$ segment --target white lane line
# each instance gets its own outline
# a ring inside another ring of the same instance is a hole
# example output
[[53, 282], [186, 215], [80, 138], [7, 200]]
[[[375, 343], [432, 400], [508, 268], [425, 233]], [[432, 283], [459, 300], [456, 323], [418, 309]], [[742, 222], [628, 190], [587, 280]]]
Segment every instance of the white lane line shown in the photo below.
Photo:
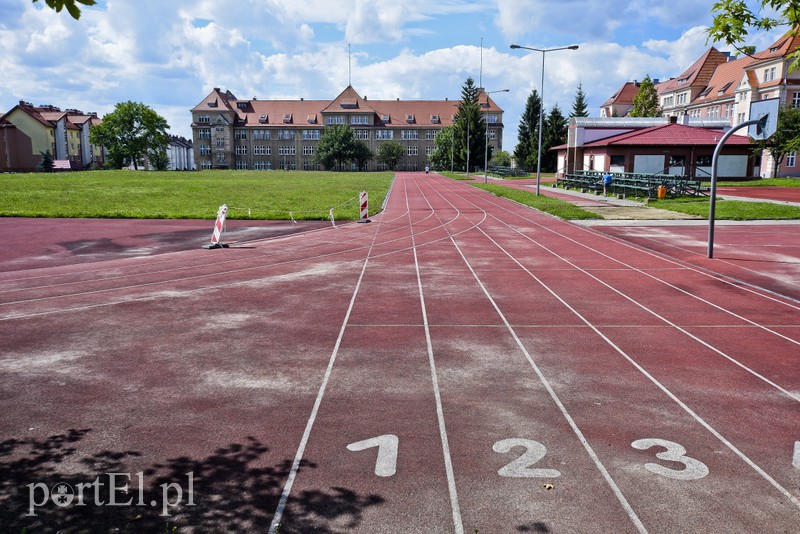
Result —
[[[602, 462], [593, 449], [576, 423], [567, 410], [543, 373], [532, 357], [499, 307], [469, 262], [453, 237], [451, 236], [450, 240], [500, 318], [517, 345], [535, 372], [537, 376], [586, 451], [632, 522], [640, 533], [646, 533], [647, 530]], [[440, 193], [434, 190], [442, 199], [451, 204], [454, 209], [458, 209]], [[485, 236], [486, 234], [482, 229], [478, 228]], [[487, 214], [484, 210], [484, 219]]]
[[[426, 308], [415, 241], [415, 236], [408, 203], [407, 180], [403, 180], [406, 193], [407, 210], [409, 214], [409, 225], [411, 229], [412, 247], [418, 284], [418, 289], [420, 301], [432, 382], [436, 404], [437, 418], [444, 459], [454, 527], [456, 534], [464, 534], [463, 520], [461, 516], [448, 438], [445, 424], [442, 400], [439, 385]], [[431, 210], [431, 214], [436, 212], [432, 207], [423, 193], [423, 197]], [[461, 214], [456, 210], [457, 214], [456, 218]], [[442, 226], [447, 230], [446, 225]]]
[[[274, 516], [269, 528], [269, 534], [277, 534], [299, 467], [304, 455], [305, 450], [332, 372], [350, 316], [370, 259], [371, 247], [365, 259], [357, 282], [352, 295], [336, 341], [316, 397], [315, 402], [305, 428], [288, 476], [283, 488]], [[373, 236], [373, 246], [380, 231], [381, 223], [379, 220]]]
[[698, 423], [707, 430], [783, 495], [793, 504], [800, 509], [800, 500], [785, 488], [767, 473], [688, 406], [652, 375], [648, 372], [595, 326], [591, 323], [569, 304], [507, 251], [489, 235], [479, 228], [481, 232], [530, 276], [585, 324], [590, 328], [613, 349], [630, 363], [649, 380], [678, 405]]
[[[774, 388], [791, 399], [800, 402], [800, 394], [796, 394], [786, 389], [709, 343], [654, 311], [586, 270], [578, 266], [553, 250], [509, 225], [498, 218], [492, 216], [499, 222], [517, 233], [529, 241], [575, 269], [616, 293], [641, 309], [662, 321], [670, 327], [680, 332], [739, 367], [743, 370]], [[756, 327], [772, 332], [768, 327], [747, 321]], [[686, 291], [686, 295], [692, 295]], [[508, 253], [498, 245], [504, 252]], [[530, 275], [529, 270], [525, 269]], [[780, 337], [786, 337], [779, 334]]]
[[[783, 299], [787, 299], [797, 303], [796, 299], [748, 283], [723, 274], [714, 272], [707, 269], [701, 268], [684, 261], [680, 261], [665, 254], [656, 252], [616, 237], [605, 234], [588, 227], [572, 224], [571, 227], [596, 238], [611, 242], [643, 253], [686, 270], [694, 272], [704, 277], [713, 279], [735, 288], [799, 311], [800, 307]], [[601, 251], [578, 241], [521, 214], [512, 211], [500, 203], [501, 199], [495, 196], [485, 197], [473, 194], [477, 197], [495, 207], [507, 212], [513, 216], [531, 223], [544, 230], [571, 241], [580, 246], [603, 256]], [[625, 264], [620, 260], [608, 257], [609, 259], [633, 269], [639, 269]], [[523, 206], [527, 209], [535, 209], [523, 205], [515, 202], [518, 206]], [[564, 221], [554, 216], [553, 219], [563, 222]], [[539, 212], [546, 216], [552, 217], [546, 214]]]

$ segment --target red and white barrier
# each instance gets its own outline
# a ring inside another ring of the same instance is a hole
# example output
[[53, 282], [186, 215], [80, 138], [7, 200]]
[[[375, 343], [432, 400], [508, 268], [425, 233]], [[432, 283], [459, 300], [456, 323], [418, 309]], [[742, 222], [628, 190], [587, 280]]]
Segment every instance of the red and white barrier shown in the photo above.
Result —
[[228, 248], [228, 245], [220, 243], [221, 236], [223, 231], [228, 210], [227, 205], [221, 205], [218, 211], [210, 244], [203, 247], [207, 249]]
[[368, 193], [365, 191], [360, 193], [360, 218], [359, 223], [364, 223], [371, 222], [368, 216]]

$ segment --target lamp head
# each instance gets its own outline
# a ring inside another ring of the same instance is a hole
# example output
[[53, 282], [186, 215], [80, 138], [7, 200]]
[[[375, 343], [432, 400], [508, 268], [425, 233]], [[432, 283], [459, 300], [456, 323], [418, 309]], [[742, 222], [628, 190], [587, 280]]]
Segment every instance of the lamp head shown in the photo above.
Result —
[[572, 45], [566, 48], [573, 50], [577, 50], [579, 47], [579, 45]]
[[510, 47], [512, 49], [517, 49], [521, 48], [520, 45], [515, 44], [511, 44]]

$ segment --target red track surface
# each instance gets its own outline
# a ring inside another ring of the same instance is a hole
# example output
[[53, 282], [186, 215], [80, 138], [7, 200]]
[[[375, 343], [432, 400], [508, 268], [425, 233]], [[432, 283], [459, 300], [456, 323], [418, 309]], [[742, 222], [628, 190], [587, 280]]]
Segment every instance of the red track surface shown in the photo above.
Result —
[[[99, 529], [162, 531], [167, 523], [200, 531], [265, 531], [280, 522], [280, 532], [791, 532], [800, 525], [800, 305], [790, 299], [742, 285], [693, 266], [497, 198], [464, 184], [420, 173], [399, 173], [385, 211], [371, 223], [348, 225], [216, 251], [199, 250], [0, 273], [0, 425], [4, 438], [0, 468], [0, 521], [12, 531]], [[187, 471], [194, 475], [194, 506], [177, 506], [167, 518], [149, 506], [39, 507], [34, 518], [28, 514], [28, 483], [82, 483], [108, 472], [143, 473], [145, 502], [156, 502], [161, 483], [185, 484]]]
[[719, 195], [728, 195], [762, 199], [771, 200], [777, 200], [787, 202], [800, 202], [800, 188], [792, 187], [774, 187], [770, 186], [760, 187], [719, 187], [717, 191]]

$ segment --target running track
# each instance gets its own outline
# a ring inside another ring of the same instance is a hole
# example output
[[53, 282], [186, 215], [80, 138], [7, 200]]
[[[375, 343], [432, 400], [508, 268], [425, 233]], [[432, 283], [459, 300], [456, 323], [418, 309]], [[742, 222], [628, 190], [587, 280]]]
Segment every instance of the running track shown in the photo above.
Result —
[[400, 173], [384, 211], [369, 224], [352, 224], [215, 251], [198, 250], [0, 274], [0, 429], [2, 433], [0, 520], [16, 529], [106, 526], [145, 530], [163, 528], [164, 519], [148, 507], [69, 509], [43, 506], [36, 517], [26, 517], [28, 482], [89, 481], [106, 472], [143, 472], [150, 486], [194, 472], [195, 506], [177, 506], [168, 520], [184, 529], [299, 532], [796, 532], [800, 521], [800, 308], [797, 303], [497, 198], [469, 186], [423, 173]]

